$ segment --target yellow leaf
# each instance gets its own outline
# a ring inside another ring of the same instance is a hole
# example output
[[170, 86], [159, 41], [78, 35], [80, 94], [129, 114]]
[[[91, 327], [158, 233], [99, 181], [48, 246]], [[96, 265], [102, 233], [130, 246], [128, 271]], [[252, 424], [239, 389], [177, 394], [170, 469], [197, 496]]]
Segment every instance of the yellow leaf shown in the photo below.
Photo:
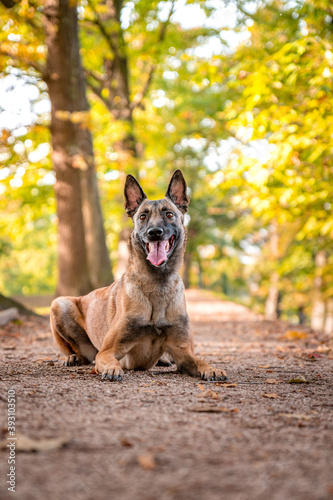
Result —
[[267, 379], [266, 378], [265, 383], [270, 384], [275, 384], [279, 383], [279, 381], [275, 379]]
[[298, 340], [305, 339], [308, 337], [307, 333], [300, 331], [298, 331], [288, 330], [283, 336], [282, 338], [289, 340]]
[[280, 416], [287, 418], [293, 418], [301, 420], [310, 420], [311, 418], [311, 416], [303, 414], [295, 414], [281, 413]]
[[304, 383], [308, 384], [310, 382], [308, 381], [307, 381], [303, 375], [298, 375], [300, 376], [294, 377], [288, 381], [288, 383], [292, 384], [296, 383], [294, 384]]

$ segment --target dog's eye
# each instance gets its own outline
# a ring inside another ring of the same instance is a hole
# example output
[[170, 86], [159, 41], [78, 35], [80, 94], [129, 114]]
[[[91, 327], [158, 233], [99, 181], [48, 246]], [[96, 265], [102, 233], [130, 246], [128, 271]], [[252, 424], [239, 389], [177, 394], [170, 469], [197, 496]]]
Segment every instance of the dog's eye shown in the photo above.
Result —
[[139, 218], [141, 219], [139, 220], [145, 220], [146, 218], [146, 214], [141, 214]]
[[166, 215], [166, 217], [170, 219], [174, 217], [172, 216], [175, 215], [171, 212], [167, 212]]

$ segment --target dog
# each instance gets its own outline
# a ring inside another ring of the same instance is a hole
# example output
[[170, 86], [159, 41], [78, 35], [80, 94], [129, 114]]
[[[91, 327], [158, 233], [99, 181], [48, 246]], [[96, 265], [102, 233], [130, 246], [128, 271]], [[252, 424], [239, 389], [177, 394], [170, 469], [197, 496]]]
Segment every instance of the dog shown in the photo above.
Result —
[[125, 209], [128, 215], [133, 221], [133, 228], [128, 242], [129, 254], [128, 270], [120, 278], [111, 285], [94, 291], [82, 297], [58, 297], [51, 304], [50, 318], [51, 328], [56, 344], [67, 357], [64, 365], [71, 366], [92, 363], [95, 359], [95, 371], [105, 379], [112, 381], [121, 381], [125, 370], [147, 370], [168, 354], [176, 364], [178, 371], [205, 380], [227, 380], [225, 372], [210, 365], [194, 355], [193, 344], [186, 307], [183, 283], [179, 273], [183, 260], [186, 243], [186, 231], [184, 225], [184, 217], [189, 205], [186, 183], [181, 170], [176, 170], [171, 179], [164, 199], [154, 201], [148, 200], [139, 183], [133, 176], [128, 175], [125, 184]]

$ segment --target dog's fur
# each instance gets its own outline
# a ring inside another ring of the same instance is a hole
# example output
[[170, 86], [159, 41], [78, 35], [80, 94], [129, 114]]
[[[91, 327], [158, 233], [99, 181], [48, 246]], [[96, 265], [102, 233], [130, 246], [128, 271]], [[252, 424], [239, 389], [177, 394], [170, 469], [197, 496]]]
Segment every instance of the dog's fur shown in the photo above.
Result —
[[[183, 283], [178, 273], [182, 264], [186, 241], [186, 234], [183, 221], [189, 202], [186, 193], [186, 184], [182, 174], [178, 169], [172, 176], [165, 198], [157, 201], [148, 200], [137, 180], [131, 176], [127, 176], [125, 187], [125, 208], [128, 215], [133, 218], [134, 227], [129, 240], [129, 263], [127, 272], [110, 286], [96, 290], [83, 297], [59, 297], [52, 302], [51, 311], [51, 329], [55, 340], [61, 351], [68, 356], [64, 364], [68, 366], [90, 363], [96, 358], [95, 370], [102, 375], [102, 379], [123, 380], [123, 369], [134, 369], [147, 370], [156, 364], [165, 353], [171, 356], [180, 372], [210, 380], [226, 379], [225, 371], [214, 368], [194, 355], [192, 338], [189, 329], [189, 320], [186, 310]], [[161, 245], [163, 262], [159, 263]], [[151, 248], [156, 249], [152, 257], [150, 253]]]

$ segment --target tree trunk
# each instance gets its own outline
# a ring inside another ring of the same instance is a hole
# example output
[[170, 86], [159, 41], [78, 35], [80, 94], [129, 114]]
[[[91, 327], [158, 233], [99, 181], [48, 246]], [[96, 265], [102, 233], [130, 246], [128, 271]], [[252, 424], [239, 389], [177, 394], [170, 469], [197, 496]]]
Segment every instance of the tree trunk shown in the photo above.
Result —
[[[99, 28], [99, 35], [103, 37], [107, 44], [109, 51], [105, 53], [103, 64], [103, 76], [93, 77], [91, 72], [87, 71], [87, 82], [90, 88], [102, 101], [111, 115], [111, 119], [117, 121], [122, 131], [119, 138], [111, 143], [117, 157], [118, 171], [123, 174], [130, 173], [138, 178], [138, 159], [140, 152], [134, 133], [133, 108], [131, 101], [129, 85], [129, 73], [128, 58], [126, 52], [126, 45], [121, 24], [121, 11], [123, 7], [123, 0], [102, 0], [97, 4], [91, 7], [95, 19], [95, 23]], [[118, 264], [115, 277], [120, 277], [127, 268], [128, 264], [128, 254], [127, 243], [129, 232], [127, 225], [127, 218], [124, 212], [123, 221], [124, 230], [119, 234], [118, 251]]]
[[306, 321], [306, 316], [304, 312], [304, 306], [299, 306], [298, 309], [298, 313], [297, 311], [299, 321], [299, 325], [305, 325]]
[[229, 296], [230, 295], [229, 284], [229, 280], [227, 275], [224, 271], [221, 276], [221, 288], [222, 292], [225, 296]]
[[58, 277], [57, 295], [81, 295], [89, 292], [92, 288], [108, 284], [112, 278], [111, 268], [107, 250], [96, 182], [91, 135], [87, 127], [89, 109], [85, 92], [85, 84], [80, 59], [76, 5], [67, 0], [46, 0], [44, 7], [44, 24], [46, 43], [48, 49], [46, 82], [48, 86], [51, 105], [51, 131], [53, 152], [52, 157], [57, 179], [55, 187], [58, 221]]
[[37, 314], [32, 311], [19, 302], [11, 298], [9, 298], [1, 294], [0, 295], [0, 311], [2, 311], [6, 310], [10, 308], [16, 308], [19, 312], [20, 314], [37, 316]]
[[182, 277], [184, 284], [184, 285], [187, 290], [190, 286], [190, 273], [192, 261], [192, 256], [190, 252], [185, 252], [184, 258], [183, 271]]
[[82, 157], [92, 158], [89, 168], [82, 170], [81, 175], [82, 205], [83, 218], [85, 234], [85, 240], [87, 255], [90, 280], [93, 288], [98, 288], [109, 285], [113, 280], [113, 275], [111, 267], [110, 259], [106, 245], [105, 234], [97, 184], [97, 180], [93, 160], [93, 151], [92, 138], [89, 130], [85, 129], [78, 130], [78, 140], [80, 143]]
[[198, 264], [198, 287], [199, 289], [203, 289], [205, 288], [204, 283], [204, 275], [201, 260], [199, 255], [197, 260]]
[[[265, 304], [265, 318], [268, 320], [274, 320], [278, 319], [279, 315], [279, 275], [275, 270], [271, 273], [269, 289], [267, 297]], [[270, 246], [270, 257], [274, 265], [276, 265], [279, 256], [278, 243], [279, 243], [278, 228], [277, 224], [274, 220], [271, 227]]]
[[326, 252], [322, 250], [317, 253], [315, 257], [315, 268], [316, 266], [314, 282], [313, 304], [311, 316], [311, 328], [315, 330], [323, 330], [324, 326], [325, 312], [325, 303], [322, 296], [323, 274], [326, 263]]
[[269, 289], [267, 298], [265, 304], [265, 316], [267, 320], [276, 320], [278, 317], [278, 307], [279, 291], [278, 286], [279, 276], [277, 272], [273, 272], [271, 276]]
[[118, 264], [116, 270], [116, 274], [115, 272], [116, 279], [119, 279], [126, 271], [128, 267], [129, 257], [128, 245], [128, 241], [131, 231], [129, 227], [124, 227], [119, 236], [118, 249]]
[[333, 335], [333, 299], [329, 299], [327, 302], [326, 309], [326, 316], [325, 321], [324, 332], [328, 335]]

